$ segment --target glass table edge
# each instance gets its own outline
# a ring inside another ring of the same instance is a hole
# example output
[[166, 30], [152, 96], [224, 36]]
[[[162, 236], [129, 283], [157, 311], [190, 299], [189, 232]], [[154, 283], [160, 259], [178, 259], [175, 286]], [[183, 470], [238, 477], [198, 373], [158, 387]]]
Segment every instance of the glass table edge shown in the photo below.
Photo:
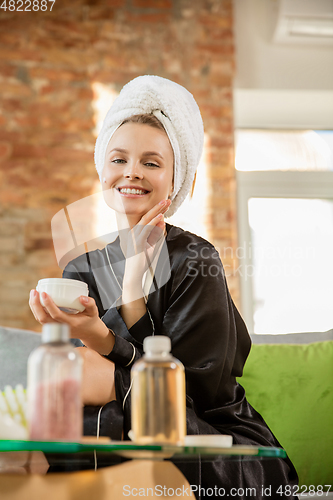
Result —
[[2, 440], [0, 440], [0, 452], [29, 451], [41, 451], [47, 453], [77, 453], [93, 451], [105, 452], [117, 454], [117, 452], [129, 451], [134, 452], [140, 452], [144, 451], [169, 453], [173, 455], [223, 455], [228, 456], [232, 455], [239, 456], [248, 456], [284, 458], [287, 456], [285, 450], [281, 448], [245, 445], [234, 445], [230, 447], [193, 446], [166, 444], [146, 444], [144, 445], [131, 442], [120, 441], [100, 444], [96, 442], [90, 443], [55, 441]]

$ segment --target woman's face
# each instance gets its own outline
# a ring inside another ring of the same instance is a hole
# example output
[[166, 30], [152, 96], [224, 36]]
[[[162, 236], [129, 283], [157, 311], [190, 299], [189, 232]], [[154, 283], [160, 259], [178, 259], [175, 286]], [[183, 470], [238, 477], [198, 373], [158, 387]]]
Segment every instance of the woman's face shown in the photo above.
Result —
[[169, 197], [173, 188], [173, 164], [174, 160], [172, 147], [165, 132], [146, 124], [126, 123], [118, 128], [113, 135], [107, 147], [104, 167], [102, 174], [102, 186], [106, 203], [118, 213], [124, 213], [137, 223], [141, 217], [162, 200]]

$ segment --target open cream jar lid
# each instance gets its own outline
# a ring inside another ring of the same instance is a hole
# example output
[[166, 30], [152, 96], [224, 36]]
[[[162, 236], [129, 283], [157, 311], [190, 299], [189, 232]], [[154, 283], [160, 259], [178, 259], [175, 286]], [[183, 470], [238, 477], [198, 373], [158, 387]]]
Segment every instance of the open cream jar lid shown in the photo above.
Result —
[[70, 314], [75, 314], [84, 311], [85, 307], [81, 303], [78, 298], [82, 295], [87, 296], [89, 292], [87, 283], [81, 281], [64, 278], [46, 278], [38, 281], [36, 289], [40, 294], [40, 300], [42, 305], [44, 306], [43, 300], [41, 294], [43, 292], [48, 293], [58, 307], [63, 311]]

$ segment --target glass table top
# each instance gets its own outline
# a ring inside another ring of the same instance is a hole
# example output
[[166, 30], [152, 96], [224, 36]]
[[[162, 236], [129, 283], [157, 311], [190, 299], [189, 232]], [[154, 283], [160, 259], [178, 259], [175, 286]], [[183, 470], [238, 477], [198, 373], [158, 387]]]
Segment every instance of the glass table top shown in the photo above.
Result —
[[138, 459], [167, 458], [178, 458], [182, 457], [187, 458], [201, 456], [216, 456], [253, 458], [285, 458], [286, 454], [285, 450], [281, 448], [243, 445], [234, 445], [230, 447], [224, 447], [196, 445], [154, 444], [144, 445], [136, 443], [132, 441], [114, 441], [103, 439], [98, 440], [96, 439], [90, 442], [74, 442], [54, 441], [50, 442], [42, 441], [14, 440], [0, 440], [0, 452], [41, 451], [45, 453], [60, 454], [70, 454], [90, 452], [101, 452], [109, 454], [119, 455], [128, 458]]

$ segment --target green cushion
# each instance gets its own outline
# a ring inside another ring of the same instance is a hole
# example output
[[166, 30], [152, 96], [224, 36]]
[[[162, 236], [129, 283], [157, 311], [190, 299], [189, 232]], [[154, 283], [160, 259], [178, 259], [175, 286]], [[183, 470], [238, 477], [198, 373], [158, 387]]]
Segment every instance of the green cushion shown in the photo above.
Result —
[[243, 377], [238, 380], [245, 389], [248, 401], [263, 417], [281, 444], [285, 448], [299, 475], [299, 484], [306, 486], [332, 484], [333, 478], [333, 341], [326, 341], [300, 345], [286, 344], [253, 344], [250, 354], [245, 366]]

